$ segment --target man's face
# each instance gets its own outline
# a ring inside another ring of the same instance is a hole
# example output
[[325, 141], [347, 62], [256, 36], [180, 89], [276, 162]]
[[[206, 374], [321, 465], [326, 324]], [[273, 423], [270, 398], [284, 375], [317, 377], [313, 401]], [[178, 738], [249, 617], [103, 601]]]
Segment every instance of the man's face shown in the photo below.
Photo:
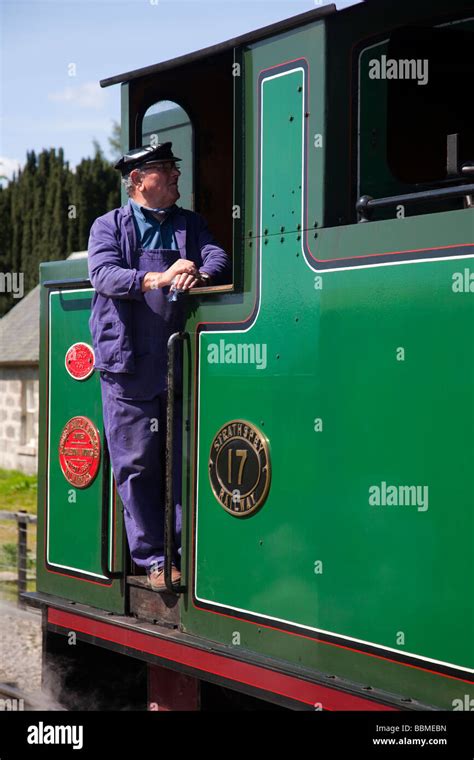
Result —
[[165, 162], [150, 164], [133, 171], [132, 176], [137, 191], [146, 199], [147, 205], [154, 208], [159, 207], [166, 207], [172, 205], [180, 196], [178, 188], [178, 181], [181, 173], [174, 161], [170, 160]]

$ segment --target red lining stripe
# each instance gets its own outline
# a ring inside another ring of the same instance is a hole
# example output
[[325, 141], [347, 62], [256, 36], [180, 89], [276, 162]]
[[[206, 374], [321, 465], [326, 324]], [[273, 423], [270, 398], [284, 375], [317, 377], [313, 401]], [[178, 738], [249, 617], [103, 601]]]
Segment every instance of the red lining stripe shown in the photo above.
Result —
[[258, 666], [229, 658], [155, 636], [136, 631], [53, 608], [48, 608], [48, 623], [70, 629], [156, 656], [237, 682], [312, 706], [321, 704], [324, 710], [387, 711], [397, 711], [395, 707], [385, 705], [357, 696], [316, 684]]

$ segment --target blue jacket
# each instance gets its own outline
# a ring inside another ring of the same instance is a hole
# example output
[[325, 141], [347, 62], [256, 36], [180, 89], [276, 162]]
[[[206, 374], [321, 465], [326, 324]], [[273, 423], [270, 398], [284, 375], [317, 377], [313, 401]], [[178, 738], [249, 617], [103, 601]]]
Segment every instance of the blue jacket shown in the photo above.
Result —
[[[163, 376], [166, 363], [166, 343], [170, 334], [184, 327], [185, 313], [183, 297], [170, 304], [167, 299], [168, 287], [142, 293], [141, 284], [147, 271], [165, 271], [179, 256], [194, 261], [197, 267], [211, 275], [213, 285], [230, 282], [230, 258], [213, 238], [204, 219], [200, 214], [178, 207], [171, 218], [179, 251], [164, 249], [149, 251], [139, 249], [131, 205], [127, 204], [96, 219], [91, 228], [88, 249], [88, 266], [89, 276], [95, 290], [89, 323], [95, 355], [95, 368], [113, 373], [135, 373], [141, 370], [140, 375], [159, 370]], [[132, 391], [131, 397], [137, 394]]]

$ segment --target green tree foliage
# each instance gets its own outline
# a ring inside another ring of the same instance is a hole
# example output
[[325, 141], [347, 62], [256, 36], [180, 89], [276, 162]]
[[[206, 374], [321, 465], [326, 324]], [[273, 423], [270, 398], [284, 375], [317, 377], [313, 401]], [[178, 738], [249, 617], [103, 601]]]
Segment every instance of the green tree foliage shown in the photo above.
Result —
[[108, 138], [109, 146], [111, 152], [113, 156], [114, 161], [116, 161], [121, 157], [123, 153], [121, 143], [121, 128], [119, 123], [114, 121], [112, 128], [112, 135]]
[[[28, 152], [25, 166], [16, 174], [6, 187], [0, 187], [0, 272], [22, 272], [24, 277], [24, 293], [29, 292], [39, 282], [39, 266], [40, 262], [64, 259], [72, 252], [87, 249], [90, 228], [95, 218], [120, 205], [120, 177], [104, 156], [100, 146], [94, 143], [95, 153], [92, 158], [83, 159], [75, 170], [71, 170], [62, 149], [46, 149], [37, 155], [34, 151]], [[18, 302], [10, 293], [0, 292], [0, 317]]]

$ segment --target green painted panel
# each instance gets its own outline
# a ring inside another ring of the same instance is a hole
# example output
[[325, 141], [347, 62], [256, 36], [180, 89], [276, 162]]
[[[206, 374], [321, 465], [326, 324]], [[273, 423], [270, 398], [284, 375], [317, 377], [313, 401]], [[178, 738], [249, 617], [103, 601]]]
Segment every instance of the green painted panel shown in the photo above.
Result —
[[[43, 287], [41, 297], [40, 387], [41, 396], [40, 438], [43, 442], [39, 473], [38, 515], [39, 519], [38, 536], [44, 536], [44, 542], [38, 542], [38, 590], [119, 612], [124, 610], [124, 601], [120, 581], [110, 581], [103, 573], [101, 555], [103, 477], [109, 478], [108, 570], [120, 571], [123, 561], [122, 507], [115, 493], [113, 477], [110, 468], [104, 469], [102, 408], [99, 378], [95, 371], [87, 380], [79, 381], [71, 377], [65, 367], [65, 353], [76, 342], [92, 343], [88, 324], [93, 289], [50, 290]], [[97, 475], [90, 485], [84, 488], [75, 487], [67, 481], [60, 467], [58, 449], [61, 433], [69, 419], [79, 415], [87, 416], [98, 429], [101, 442], [101, 462]], [[87, 261], [57, 262], [41, 265], [41, 280], [87, 277]]]
[[252, 235], [256, 229], [255, 183], [258, 158], [257, 141], [261, 128], [258, 118], [260, 101], [269, 89], [280, 94], [267, 101], [263, 126], [267, 142], [266, 150], [273, 153], [277, 166], [271, 178], [272, 185], [267, 188], [266, 202], [271, 206], [262, 229], [270, 234], [280, 234], [283, 225], [285, 232], [294, 231], [301, 222], [302, 162], [303, 141], [307, 157], [306, 176], [310, 178], [304, 203], [311, 226], [321, 225], [324, 213], [325, 132], [326, 119], [325, 105], [325, 28], [323, 22], [318, 22], [256, 44], [244, 54], [245, 108], [245, 149], [243, 153], [245, 184], [245, 221], [243, 229]]
[[[261, 90], [263, 116], [261, 125], [262, 143], [264, 147], [262, 154], [263, 166], [267, 164], [269, 156], [273, 156], [273, 170], [270, 176], [264, 175], [263, 180], [265, 191], [263, 198], [263, 210], [261, 231], [272, 233], [296, 229], [301, 217], [302, 187], [302, 161], [304, 142], [304, 71], [299, 67], [286, 72], [278, 73], [263, 80]], [[299, 167], [299, 172], [294, 170]]]
[[[410, 288], [405, 287], [407, 267], [385, 267], [383, 279], [364, 270], [324, 277], [323, 292], [315, 293], [311, 272], [293, 268], [293, 288], [284, 294], [278, 283], [290, 280], [291, 253], [271, 242], [264, 252], [264, 283], [261, 310], [257, 324], [245, 334], [205, 333], [201, 339], [200, 456], [199, 469], [197, 594], [198, 598], [460, 665], [472, 666], [473, 637], [470, 589], [472, 583], [473, 491], [471, 464], [474, 453], [474, 359], [467, 347], [472, 342], [473, 300], [452, 292], [450, 285], [458, 262], [413, 267]], [[246, 419], [260, 427], [269, 438], [273, 471], [271, 491], [263, 509], [244, 521], [225, 513], [210, 492], [206, 458], [218, 428], [233, 418]], [[207, 364], [208, 347], [224, 339], [226, 345], [251, 344], [267, 352], [267, 365]], [[370, 488], [386, 485], [419, 487], [411, 506], [372, 506]], [[377, 296], [368, 301], [371, 280]], [[315, 575], [315, 562], [323, 564]]]
[[50, 564], [102, 577], [100, 554], [101, 545], [102, 495], [102, 483], [101, 470], [87, 489], [76, 488], [67, 481], [60, 467], [58, 453], [58, 446], [62, 431], [68, 420], [77, 415], [87, 416], [101, 431], [102, 414], [97, 400], [100, 393], [98, 374], [94, 372], [87, 380], [79, 381], [70, 376], [66, 370], [64, 361], [67, 350], [75, 342], [82, 341], [90, 343], [88, 323], [93, 289], [69, 292], [51, 292], [50, 297], [50, 414], [49, 443], [48, 560]]

